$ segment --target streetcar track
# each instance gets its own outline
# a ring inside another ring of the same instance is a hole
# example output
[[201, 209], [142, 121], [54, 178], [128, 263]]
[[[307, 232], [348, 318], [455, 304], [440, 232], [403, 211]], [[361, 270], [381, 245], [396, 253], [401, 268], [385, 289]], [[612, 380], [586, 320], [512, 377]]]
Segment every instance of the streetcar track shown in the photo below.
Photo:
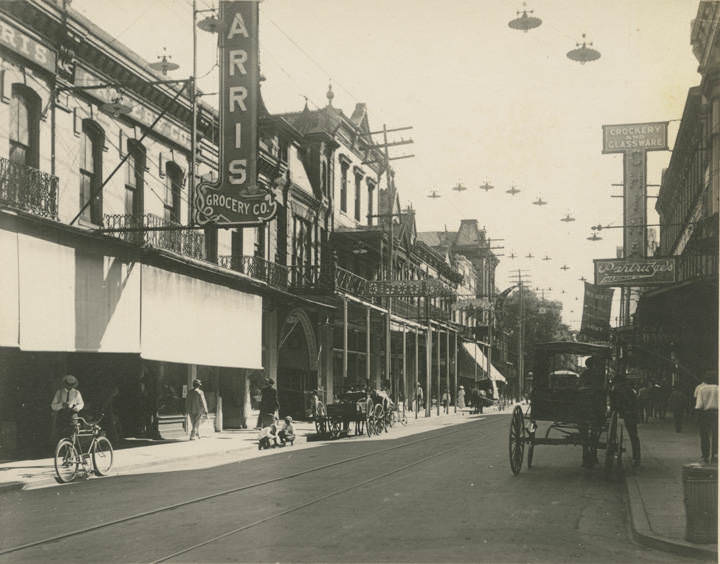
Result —
[[310, 506], [330, 498], [363, 486], [382, 478], [384, 478], [420, 464], [428, 460], [441, 456], [458, 449], [462, 445], [459, 445], [427, 456], [384, 473], [372, 477], [355, 484], [342, 488], [271, 515], [234, 529], [223, 533], [205, 541], [190, 546], [171, 554], [152, 561], [151, 564], [158, 564], [205, 546], [217, 541], [252, 528], [267, 522]]
[[[0, 556], [55, 542], [121, 524], [206, 501], [244, 491], [287, 480], [366, 458], [437, 439], [445, 439], [449, 436], [457, 434], [457, 430], [450, 432], [414, 440], [403, 444], [397, 445], [350, 457], [281, 476], [244, 485], [169, 505], [153, 509], [102, 523], [52, 536], [47, 538], [0, 550]], [[478, 420], [467, 422], [472, 424]]]

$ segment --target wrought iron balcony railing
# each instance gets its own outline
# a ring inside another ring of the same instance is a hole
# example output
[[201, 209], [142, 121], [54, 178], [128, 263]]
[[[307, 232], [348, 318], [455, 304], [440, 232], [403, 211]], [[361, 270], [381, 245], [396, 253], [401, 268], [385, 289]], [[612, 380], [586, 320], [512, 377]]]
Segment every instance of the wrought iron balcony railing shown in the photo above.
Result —
[[198, 231], [177, 229], [181, 225], [170, 220], [166, 220], [153, 214], [145, 214], [141, 216], [127, 215], [105, 215], [105, 227], [109, 229], [128, 229], [128, 231], [111, 232], [112, 235], [121, 239], [139, 244], [145, 244], [152, 247], [172, 251], [191, 258], [205, 260], [205, 248], [204, 233]]
[[0, 158], [0, 203], [26, 211], [36, 215], [54, 220], [58, 220], [58, 198], [59, 182], [57, 177], [51, 175], [31, 167], [13, 162], [6, 158]]
[[366, 279], [347, 270], [336, 265], [334, 278], [335, 284], [335, 289], [355, 295], [362, 296], [370, 296], [370, 282]]
[[230, 269], [244, 274], [258, 280], [264, 281], [270, 286], [283, 289], [288, 288], [290, 280], [290, 267], [268, 261], [260, 257], [252, 256], [226, 256], [218, 256], [218, 265], [224, 268]]

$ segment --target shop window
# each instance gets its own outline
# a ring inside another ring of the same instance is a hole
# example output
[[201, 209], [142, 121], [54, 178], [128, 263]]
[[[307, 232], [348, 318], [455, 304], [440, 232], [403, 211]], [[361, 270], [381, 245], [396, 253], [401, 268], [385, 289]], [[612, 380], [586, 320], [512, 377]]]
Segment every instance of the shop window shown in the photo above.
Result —
[[125, 197], [125, 214], [134, 218], [140, 218], [144, 210], [144, 184], [145, 162], [146, 156], [144, 147], [135, 141], [131, 140], [128, 143], [128, 156], [126, 162]]
[[361, 189], [362, 175], [356, 173], [355, 178], [355, 187], [354, 212], [354, 216], [356, 221], [360, 221], [361, 217]]
[[9, 160], [18, 164], [35, 168], [39, 167], [39, 123], [40, 101], [38, 96], [29, 88], [20, 84], [12, 84], [12, 96], [10, 104]]
[[[81, 217], [86, 220], [97, 225], [102, 225], [103, 201], [103, 196], [101, 188], [103, 176], [102, 162], [104, 142], [104, 132], [98, 124], [91, 120], [85, 119], [82, 123], [82, 128], [79, 171], [80, 175], [80, 207], [86, 206], [83, 211]], [[87, 202], [92, 202], [87, 206]]]
[[182, 170], [173, 160], [166, 163], [165, 169], [166, 175], [164, 201], [164, 216], [165, 220], [180, 224], [181, 220], [180, 216], [181, 210], [181, 198], [182, 188], [184, 181], [184, 175]]
[[347, 181], [348, 171], [349, 165], [344, 162], [341, 165], [341, 175], [340, 198], [340, 208], [342, 212], [347, 212]]

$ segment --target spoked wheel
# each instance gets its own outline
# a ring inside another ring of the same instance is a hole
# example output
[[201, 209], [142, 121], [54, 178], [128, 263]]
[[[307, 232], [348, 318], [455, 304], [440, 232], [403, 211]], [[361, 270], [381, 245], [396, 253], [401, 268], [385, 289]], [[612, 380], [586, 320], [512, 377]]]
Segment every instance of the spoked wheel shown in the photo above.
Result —
[[341, 436], [342, 428], [342, 422], [337, 419], [332, 419], [330, 423], [330, 433], [332, 438], [335, 439], [339, 438]]
[[322, 435], [323, 435], [327, 432], [326, 421], [324, 417], [320, 416], [316, 416], [315, 421], [315, 426], [317, 434]]
[[613, 411], [610, 418], [607, 435], [606, 448], [604, 464], [604, 474], [606, 479], [610, 479], [613, 474], [613, 468], [618, 449], [618, 429], [620, 426], [617, 412]]
[[387, 431], [387, 427], [384, 415], [384, 411], [381, 404], [374, 405], [374, 418], [376, 426], [376, 433], [378, 434], [382, 432], [383, 430]]
[[57, 444], [54, 460], [56, 477], [56, 481], [63, 483], [71, 482], [75, 478], [78, 471], [79, 459], [77, 451], [70, 440], [64, 439]]
[[368, 437], [371, 437], [374, 433], [374, 425], [370, 416], [368, 416], [365, 421], [365, 426], [366, 432]]
[[109, 473], [113, 463], [113, 449], [109, 440], [105, 437], [101, 436], [96, 440], [94, 449], [92, 455], [93, 466], [96, 474], [101, 476], [105, 476]]
[[514, 475], [518, 475], [522, 467], [524, 452], [524, 432], [523, 415], [521, 407], [517, 405], [513, 412], [510, 429], [509, 440], [509, 456], [511, 469]]

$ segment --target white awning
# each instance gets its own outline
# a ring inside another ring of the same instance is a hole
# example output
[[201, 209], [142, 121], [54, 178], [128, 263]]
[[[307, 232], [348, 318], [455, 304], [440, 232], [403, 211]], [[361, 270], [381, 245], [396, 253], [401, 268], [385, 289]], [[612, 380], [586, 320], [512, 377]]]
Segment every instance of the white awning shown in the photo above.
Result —
[[[478, 365], [482, 370], [487, 371], [488, 363], [487, 357], [480, 347], [473, 342], [464, 342], [463, 346], [468, 354], [475, 359]], [[493, 366], [491, 366], [489, 371], [490, 379], [494, 382], [506, 382], [505, 377]]]
[[182, 363], [236, 368], [261, 369], [262, 331], [262, 297], [143, 264], [142, 278], [141, 356], [146, 359]]

